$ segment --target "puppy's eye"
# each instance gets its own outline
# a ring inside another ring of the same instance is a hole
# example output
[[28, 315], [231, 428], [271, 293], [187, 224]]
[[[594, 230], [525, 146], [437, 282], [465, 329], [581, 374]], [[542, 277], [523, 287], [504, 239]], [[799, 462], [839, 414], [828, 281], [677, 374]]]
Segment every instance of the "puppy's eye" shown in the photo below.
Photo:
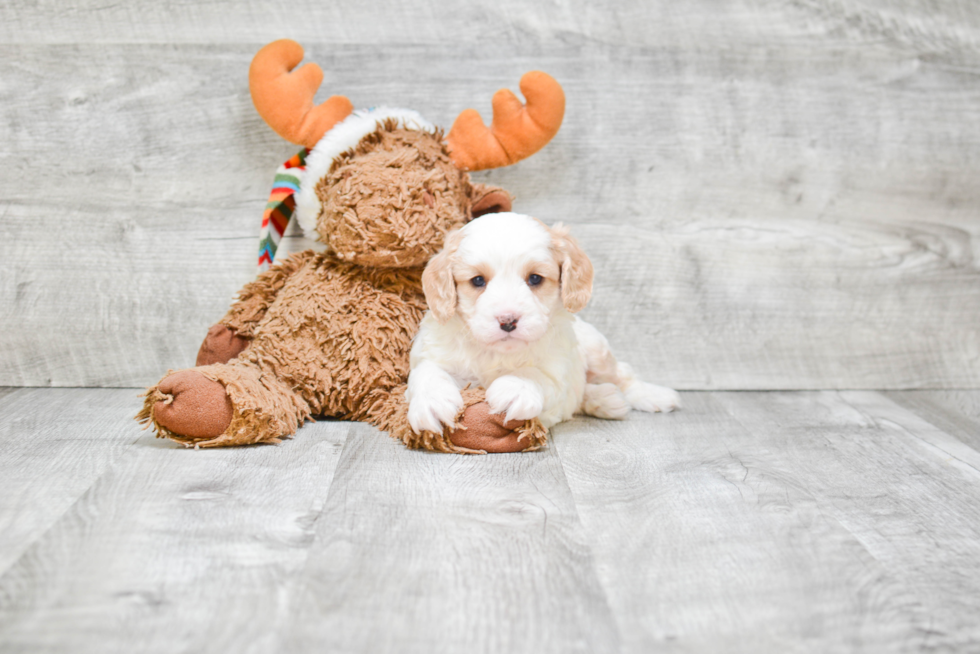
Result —
[[482, 276], [477, 276], [469, 280], [474, 287], [481, 288], [485, 286], [486, 282], [485, 278]]
[[543, 277], [537, 274], [530, 274], [527, 280], [527, 284], [530, 286], [537, 286], [543, 282]]

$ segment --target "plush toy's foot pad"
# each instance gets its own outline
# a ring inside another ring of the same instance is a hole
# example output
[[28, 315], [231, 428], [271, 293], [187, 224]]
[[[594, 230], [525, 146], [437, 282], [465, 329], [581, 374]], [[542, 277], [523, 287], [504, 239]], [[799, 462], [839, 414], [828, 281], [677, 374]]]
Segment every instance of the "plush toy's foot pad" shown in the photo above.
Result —
[[405, 385], [392, 390], [391, 395], [377, 414], [369, 417], [370, 421], [410, 448], [460, 454], [477, 454], [531, 451], [540, 449], [547, 443], [547, 431], [537, 419], [505, 422], [501, 415], [492, 415], [485, 399], [485, 390], [481, 388], [466, 388], [461, 393], [465, 405], [456, 417], [454, 427], [447, 427], [440, 433], [425, 431], [416, 434], [410, 426], [407, 418], [408, 404], [404, 397]]
[[197, 354], [196, 366], [201, 366], [219, 363], [226, 363], [237, 356], [249, 346], [250, 340], [239, 336], [234, 329], [222, 324], [216, 324], [210, 328]]
[[291, 436], [310, 415], [311, 406], [286, 383], [250, 363], [236, 359], [228, 364], [216, 364], [168, 373], [156, 386], [151, 387], [142, 395], [145, 404], [135, 418], [146, 427], [154, 427], [159, 437], [168, 438], [193, 448], [205, 448], [279, 442], [282, 438]]
[[183, 370], [169, 375], [160, 382], [156, 389], [162, 399], [153, 404], [152, 417], [157, 424], [171, 432], [195, 439], [215, 438], [225, 432], [232, 420], [234, 412], [232, 404], [222, 384], [212, 380], [193, 370]]
[[523, 420], [505, 421], [501, 414], [491, 414], [489, 404], [484, 401], [467, 407], [459, 421], [464, 427], [449, 433], [449, 439], [456, 446], [472, 450], [482, 450], [488, 453], [503, 453], [523, 451], [531, 446], [531, 438], [521, 438], [523, 432], [517, 431], [525, 424]]

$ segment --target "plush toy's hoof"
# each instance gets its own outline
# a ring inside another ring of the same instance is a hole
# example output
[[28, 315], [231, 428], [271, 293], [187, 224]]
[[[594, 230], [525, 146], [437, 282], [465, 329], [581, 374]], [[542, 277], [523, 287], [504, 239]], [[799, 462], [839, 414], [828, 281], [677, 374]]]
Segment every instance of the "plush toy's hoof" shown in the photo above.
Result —
[[154, 403], [152, 417], [159, 425], [176, 434], [196, 439], [213, 438], [225, 432], [233, 419], [233, 406], [222, 384], [212, 380], [193, 370], [183, 370], [167, 376], [157, 385], [157, 390], [168, 399]]
[[196, 362], [197, 366], [209, 365], [217, 363], [226, 363], [237, 356], [249, 346], [250, 340], [237, 335], [234, 329], [222, 324], [216, 324], [210, 328], [198, 352]]
[[485, 401], [470, 405], [465, 411], [460, 421], [465, 428], [452, 432], [449, 437], [453, 445], [473, 450], [483, 450], [489, 453], [503, 453], [523, 451], [532, 445], [530, 437], [518, 440], [520, 433], [516, 430], [523, 425], [525, 421], [513, 420], [505, 422], [503, 416], [491, 414], [489, 406]]

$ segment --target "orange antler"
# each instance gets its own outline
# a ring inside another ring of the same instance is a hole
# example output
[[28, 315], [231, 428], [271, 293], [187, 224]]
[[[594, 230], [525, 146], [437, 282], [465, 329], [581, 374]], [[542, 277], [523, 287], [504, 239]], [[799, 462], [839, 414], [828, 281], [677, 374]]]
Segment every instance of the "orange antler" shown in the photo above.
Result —
[[323, 79], [323, 71], [318, 65], [311, 63], [293, 70], [303, 58], [303, 48], [295, 41], [284, 39], [267, 44], [253, 58], [249, 72], [249, 85], [254, 105], [260, 115], [271, 128], [288, 141], [310, 148], [314, 147], [323, 135], [353, 111], [352, 103], [344, 96], [333, 96], [318, 106], [313, 106], [313, 99]]
[[520, 82], [520, 88], [527, 101], [526, 107], [510, 90], [500, 89], [493, 97], [493, 121], [488, 130], [477, 111], [467, 108], [457, 118], [447, 138], [452, 159], [461, 169], [472, 171], [500, 167], [513, 164], [535, 153], [550, 141], [558, 131], [564, 115], [565, 98], [561, 86], [550, 76], [537, 70], [524, 75]]

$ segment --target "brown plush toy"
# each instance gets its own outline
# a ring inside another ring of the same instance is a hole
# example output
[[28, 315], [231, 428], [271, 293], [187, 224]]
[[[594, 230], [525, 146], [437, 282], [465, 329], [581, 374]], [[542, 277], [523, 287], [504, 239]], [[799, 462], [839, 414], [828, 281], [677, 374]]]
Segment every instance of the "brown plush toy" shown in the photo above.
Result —
[[474, 109], [462, 112], [447, 136], [413, 111], [383, 108], [354, 112], [348, 99], [336, 95], [315, 108], [312, 100], [324, 74], [314, 63], [293, 70], [303, 58], [303, 49], [294, 41], [282, 40], [267, 45], [254, 57], [249, 78], [253, 101], [262, 118], [285, 139], [310, 148], [295, 199], [295, 217], [307, 235], [325, 243], [325, 252], [305, 251], [277, 263], [243, 288], [227, 315], [207, 333], [195, 368], [170, 373], [146, 393], [144, 406], [137, 419], [156, 428], [158, 435], [198, 448], [280, 441], [314, 414], [366, 421], [392, 433], [409, 447], [460, 453], [521, 451], [542, 446], [546, 432], [536, 420], [506, 423], [489, 411], [481, 388], [464, 390], [465, 405], [454, 427], [442, 433], [412, 433], [403, 392], [409, 371], [409, 347], [426, 307], [420, 280], [427, 259], [440, 250], [446, 233], [483, 214], [510, 210], [511, 198], [504, 190], [472, 183], [467, 172], [513, 164], [539, 150], [557, 133], [564, 113], [564, 94], [556, 81], [542, 72], [527, 73], [520, 82], [527, 106], [505, 89], [493, 97], [494, 118], [489, 130]]

